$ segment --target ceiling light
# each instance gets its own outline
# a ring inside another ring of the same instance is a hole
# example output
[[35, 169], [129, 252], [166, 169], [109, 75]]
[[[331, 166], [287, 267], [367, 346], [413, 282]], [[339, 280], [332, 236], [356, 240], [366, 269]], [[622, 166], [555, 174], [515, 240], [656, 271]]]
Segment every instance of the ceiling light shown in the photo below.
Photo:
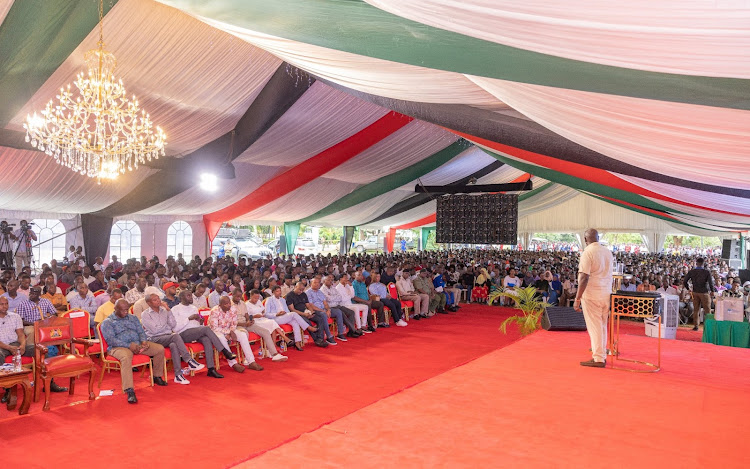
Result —
[[200, 181], [199, 185], [202, 190], [210, 192], [215, 192], [218, 188], [218, 178], [215, 174], [207, 173], [202, 173], [200, 176]]

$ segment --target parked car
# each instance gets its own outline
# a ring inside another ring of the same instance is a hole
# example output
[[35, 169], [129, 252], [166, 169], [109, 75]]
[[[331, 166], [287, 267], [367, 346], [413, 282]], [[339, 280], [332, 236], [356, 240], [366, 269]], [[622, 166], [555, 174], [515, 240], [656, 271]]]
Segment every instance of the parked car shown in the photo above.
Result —
[[279, 254], [280, 252], [280, 238], [279, 240], [278, 238], [271, 241], [266, 245], [268, 249], [272, 251], [272, 253]]
[[225, 250], [225, 254], [238, 259], [243, 256], [254, 260], [260, 259], [273, 254], [266, 246], [260, 244], [249, 238], [226, 238], [217, 236], [212, 243], [212, 256], [218, 256], [220, 246], [224, 241]]
[[320, 250], [317, 244], [311, 239], [298, 239], [295, 246], [294, 253], [304, 255], [306, 256], [318, 253]]
[[373, 251], [382, 250], [383, 244], [377, 235], [372, 235], [367, 237], [364, 241], [356, 241], [353, 246], [356, 251], [360, 253], [367, 251]]

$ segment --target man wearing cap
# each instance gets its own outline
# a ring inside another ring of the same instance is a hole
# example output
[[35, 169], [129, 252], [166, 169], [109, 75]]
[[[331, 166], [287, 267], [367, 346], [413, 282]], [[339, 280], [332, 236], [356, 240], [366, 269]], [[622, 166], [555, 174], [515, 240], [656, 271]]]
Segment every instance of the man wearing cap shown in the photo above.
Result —
[[164, 286], [164, 290], [165, 294], [164, 301], [170, 309], [180, 303], [180, 299], [176, 295], [176, 290], [179, 285], [174, 282], [167, 282]]

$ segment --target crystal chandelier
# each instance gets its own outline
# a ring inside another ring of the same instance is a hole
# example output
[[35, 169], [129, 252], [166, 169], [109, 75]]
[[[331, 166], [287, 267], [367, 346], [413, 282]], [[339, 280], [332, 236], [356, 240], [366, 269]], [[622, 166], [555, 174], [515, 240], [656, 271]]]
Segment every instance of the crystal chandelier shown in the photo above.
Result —
[[26, 142], [55, 159], [58, 163], [84, 175], [97, 179], [98, 184], [103, 179], [116, 179], [120, 174], [137, 169], [138, 165], [165, 155], [166, 136], [160, 127], [154, 126], [145, 110], [141, 110], [137, 98], [128, 99], [122, 80], [116, 81], [113, 73], [116, 63], [114, 55], [104, 49], [103, 34], [103, 0], [99, 2], [99, 28], [100, 36], [97, 49], [88, 51], [84, 56], [88, 70], [87, 77], [81, 71], [74, 82], [78, 92], [75, 96], [70, 84], [63, 88], [39, 115], [28, 116], [24, 125], [26, 132]]

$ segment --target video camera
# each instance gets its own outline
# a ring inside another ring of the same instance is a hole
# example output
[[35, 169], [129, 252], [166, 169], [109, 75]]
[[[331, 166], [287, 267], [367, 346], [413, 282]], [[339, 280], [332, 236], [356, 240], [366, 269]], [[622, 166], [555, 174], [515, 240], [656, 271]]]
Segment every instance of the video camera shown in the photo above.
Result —
[[27, 222], [24, 220], [21, 221], [21, 227], [20, 225], [21, 230], [25, 231], [29, 229], [35, 223], [31, 222]]
[[10, 234], [14, 231], [12, 227], [16, 225], [14, 224], [9, 224], [7, 221], [3, 220], [0, 224], [0, 233], [3, 234]]

